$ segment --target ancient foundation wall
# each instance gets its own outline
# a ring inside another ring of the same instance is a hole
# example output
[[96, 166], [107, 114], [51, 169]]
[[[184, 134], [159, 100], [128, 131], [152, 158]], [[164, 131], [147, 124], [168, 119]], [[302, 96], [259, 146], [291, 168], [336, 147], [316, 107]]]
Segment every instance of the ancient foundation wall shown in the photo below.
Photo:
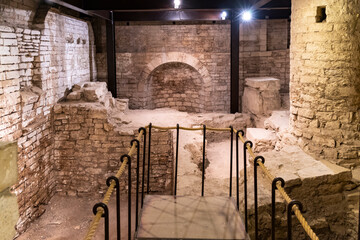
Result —
[[292, 2], [291, 41], [291, 58], [290, 62], [291, 68], [290, 72], [291, 80], [290, 87], [291, 109], [291, 125], [293, 129], [293, 134], [299, 138], [300, 144], [304, 149], [320, 158], [348, 167], [353, 167], [359, 165], [360, 149], [360, 40], [360, 2], [355, 0], [345, 1], [326, 0], [320, 2], [309, 0], [296, 0]]
[[[92, 196], [99, 193], [99, 197], [103, 197], [103, 193], [107, 190], [106, 182], [106, 178], [116, 174], [121, 165], [120, 158], [123, 154], [127, 154], [130, 148], [130, 143], [138, 134], [138, 129], [128, 130], [118, 130], [116, 125], [112, 124], [109, 120], [107, 109], [103, 105], [92, 103], [61, 103], [54, 106], [54, 114], [55, 146], [54, 151], [55, 169], [57, 180], [57, 192], [64, 195], [77, 196]], [[152, 131], [150, 174], [150, 191], [170, 194], [172, 190], [173, 166], [172, 133], [167, 131]], [[127, 191], [128, 185], [128, 170], [126, 166], [125, 172], [120, 179], [121, 192]], [[136, 177], [136, 154], [134, 154], [131, 161], [132, 171], [133, 192], [135, 192]], [[143, 149], [143, 144], [141, 141], [140, 169], [140, 177], [142, 173]], [[148, 169], [146, 160], [145, 171]]]
[[[117, 81], [118, 93], [121, 98], [130, 98], [129, 108], [151, 108], [147, 104], [151, 90], [153, 76], [158, 70], [171, 68], [178, 75], [184, 75], [183, 67], [174, 68], [174, 63], [179, 65], [184, 64], [198, 73], [196, 79], [191, 78], [195, 75], [190, 73], [183, 77], [186, 88], [180, 93], [180, 98], [170, 100], [172, 107], [180, 110], [189, 109], [194, 112], [198, 112], [189, 101], [190, 89], [199, 84], [205, 96], [210, 96], [200, 108], [204, 112], [218, 111], [223, 112], [230, 112], [230, 25], [228, 21], [214, 23], [204, 22], [178, 22], [174, 24], [167, 22], [159, 23], [137, 22], [119, 22], [116, 27], [116, 39]], [[240, 59], [239, 63], [240, 71], [240, 107], [245, 77], [268, 76], [279, 78], [281, 82], [281, 92], [288, 93], [289, 75], [289, 53], [288, 49], [289, 33], [289, 24], [287, 20], [258, 20], [241, 25], [240, 36]], [[96, 36], [102, 46], [97, 46], [97, 61], [99, 80], [107, 81], [105, 42], [103, 37]], [[95, 32], [104, 36], [105, 24], [98, 23]], [[169, 84], [177, 85], [177, 79], [169, 79]], [[154, 103], [150, 106], [163, 107], [167, 105]], [[156, 100], [161, 103], [163, 98]], [[162, 89], [166, 92], [171, 89]]]
[[17, 194], [20, 217], [17, 227], [18, 232], [23, 232], [31, 221], [35, 219], [44, 212], [44, 206], [48, 202], [55, 192], [55, 178], [52, 161], [54, 139], [51, 110], [54, 104], [64, 95], [66, 88], [70, 88], [75, 83], [96, 79], [96, 70], [91, 58], [94, 47], [94, 39], [91, 27], [88, 22], [63, 14], [56, 10], [45, 13], [35, 26], [33, 24], [39, 2], [31, 1], [13, 1], [9, 4], [5, 2], [0, 4], [0, 126], [0, 141], [18, 141], [18, 168], [19, 176], [18, 183], [10, 190]]
[[[346, 195], [347, 190], [353, 189], [356, 185], [352, 181], [351, 171], [345, 171], [340, 173], [332, 175], [315, 176], [311, 177], [309, 173], [308, 177], [301, 179], [300, 178], [286, 182], [285, 189], [291, 198], [300, 201], [303, 206], [303, 215], [309, 225], [320, 239], [353, 239], [357, 236], [356, 217], [349, 207], [349, 204]], [[259, 239], [271, 239], [271, 197], [270, 193], [271, 185], [269, 182], [266, 189], [260, 189], [259, 204]], [[276, 239], [287, 239], [287, 206], [277, 190], [276, 192], [277, 199], [276, 202], [276, 219], [275, 217], [276, 226], [275, 230], [276, 234]], [[296, 216], [292, 216], [292, 233], [293, 239], [307, 239], [308, 235], [304, 230]], [[249, 222], [250, 236], [254, 238], [254, 225], [255, 217], [254, 213], [253, 202], [250, 202]], [[263, 196], [264, 192], [269, 192], [265, 199]], [[260, 177], [260, 181], [267, 181], [265, 180]]]

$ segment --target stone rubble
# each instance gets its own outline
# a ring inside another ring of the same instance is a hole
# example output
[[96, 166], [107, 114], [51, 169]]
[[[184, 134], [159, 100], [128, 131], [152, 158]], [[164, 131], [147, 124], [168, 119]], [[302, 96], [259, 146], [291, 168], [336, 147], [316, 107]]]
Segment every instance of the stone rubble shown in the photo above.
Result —
[[247, 128], [246, 131], [246, 135], [245, 135], [248, 140], [252, 141], [253, 145], [253, 149], [254, 153], [265, 152], [266, 152], [275, 148], [275, 145], [278, 139], [276, 135], [275, 131], [258, 128]]

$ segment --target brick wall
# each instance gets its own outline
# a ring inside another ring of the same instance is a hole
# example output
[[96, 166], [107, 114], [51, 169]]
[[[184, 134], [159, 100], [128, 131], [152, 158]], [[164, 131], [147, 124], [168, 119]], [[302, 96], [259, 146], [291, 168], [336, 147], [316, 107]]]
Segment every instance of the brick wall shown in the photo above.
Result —
[[[168, 63], [160, 66], [153, 71], [149, 77], [148, 83], [146, 87], [147, 98], [144, 98], [143, 106], [148, 109], [167, 107], [174, 108], [181, 111], [194, 112], [203, 112], [205, 109], [205, 92], [203, 89], [204, 84], [199, 73], [193, 68], [188, 65], [181, 63]], [[209, 112], [212, 109], [208, 109]]]
[[[143, 107], [139, 103], [146, 93], [143, 89], [143, 85], [148, 85], [152, 74], [152, 71], [164, 64], [171, 62], [177, 62], [187, 64], [189, 68], [193, 68], [200, 73], [202, 85], [202, 91], [208, 96], [213, 96], [205, 101], [209, 106], [204, 106], [204, 110], [213, 111], [228, 112], [230, 104], [230, 77], [229, 73], [230, 69], [230, 39], [229, 30], [230, 26], [226, 24], [182, 25], [143, 25], [127, 26], [123, 24], [118, 24], [116, 28], [117, 35], [116, 38], [118, 90], [120, 97], [130, 98], [129, 107]], [[185, 82], [190, 86], [194, 82]], [[164, 57], [164, 54], [172, 54], [170, 55]], [[180, 104], [181, 100], [174, 104]], [[181, 71], [180, 67], [177, 72]], [[190, 75], [185, 79], [189, 79]]]
[[[147, 92], [155, 69], [163, 64], [171, 62], [177, 62], [187, 64], [200, 73], [204, 95], [213, 97], [205, 100], [205, 105], [201, 111], [215, 111], [228, 112], [230, 104], [230, 26], [227, 22], [212, 24], [201, 22], [171, 24], [167, 23], [135, 23], [131, 22], [129, 26], [123, 22], [116, 25], [116, 40], [118, 93], [120, 97], [130, 99], [129, 104], [131, 108], [148, 108], [145, 103], [148, 99]], [[281, 92], [287, 93], [289, 88], [289, 53], [288, 48], [289, 34], [289, 22], [285, 20], [258, 20], [248, 24], [241, 25], [240, 36], [240, 96], [242, 94], [245, 77], [262, 76], [271, 76], [281, 79]], [[100, 81], [107, 81], [106, 58], [105, 47], [98, 47], [97, 62]], [[103, 35], [97, 37], [103, 46], [104, 44], [105, 25], [98, 22], [96, 32]], [[171, 107], [178, 108], [182, 101], [176, 100]], [[168, 54], [179, 56], [169, 59]], [[179, 68], [176, 75], [184, 73]], [[185, 60], [192, 57], [194, 61]], [[183, 78], [188, 80], [190, 75]], [[198, 64], [192, 64], [195, 60]], [[202, 74], [206, 71], [206, 75]]]
[[[343, 1], [327, 0], [318, 5], [315, 1], [305, 0], [293, 1], [292, 12], [291, 55], [291, 90], [290, 94], [291, 106], [291, 125], [293, 129], [293, 134], [299, 138], [301, 146], [318, 157], [323, 158], [346, 167], [351, 167], [359, 165], [360, 141], [360, 107], [360, 44], [360, 24], [359, 13], [360, 5], [358, 1]], [[322, 22], [316, 22], [317, 7], [326, 6], [326, 20]]]
[[[127, 154], [130, 148], [130, 141], [138, 136], [138, 129], [130, 130], [119, 132], [109, 120], [107, 109], [103, 105], [91, 103], [73, 104], [62, 103], [55, 106], [54, 111], [55, 144], [54, 157], [57, 180], [57, 190], [60, 194], [74, 196], [90, 196], [97, 192], [101, 198], [107, 189], [106, 182], [106, 178], [116, 174], [121, 165], [120, 158], [123, 154]], [[150, 188], [151, 192], [163, 192], [171, 193], [172, 188], [173, 168], [173, 161], [172, 136], [171, 132], [165, 131], [154, 131], [152, 134], [152, 146], [150, 180]], [[132, 157], [132, 175], [133, 189], [135, 189], [136, 177], [136, 153]], [[127, 168], [120, 179], [121, 191], [127, 191]], [[142, 153], [143, 147], [141, 142], [140, 168], [138, 168], [142, 174]]]
[[[8, 1], [0, 4], [0, 110], [0, 141], [14, 140], [18, 142], [18, 161], [19, 181], [12, 189], [18, 196], [18, 200], [20, 217], [17, 228], [18, 232], [23, 232], [31, 221], [35, 219], [43, 213], [44, 207], [55, 192], [55, 177], [53, 169], [53, 148], [54, 140], [51, 110], [54, 104], [64, 95], [66, 88], [70, 87], [75, 83], [96, 79], [96, 69], [92, 60], [94, 45], [94, 39], [91, 27], [88, 22], [65, 15], [55, 10], [48, 13], [41, 22], [37, 21], [37, 25], [32, 25], [37, 7], [36, 1]], [[68, 41], [72, 36], [75, 41]]]

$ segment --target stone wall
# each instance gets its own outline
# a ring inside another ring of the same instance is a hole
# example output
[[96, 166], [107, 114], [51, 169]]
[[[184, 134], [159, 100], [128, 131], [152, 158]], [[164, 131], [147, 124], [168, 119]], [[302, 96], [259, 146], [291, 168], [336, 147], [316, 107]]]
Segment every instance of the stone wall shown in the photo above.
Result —
[[1, 3], [0, 32], [0, 141], [18, 141], [18, 161], [19, 181], [11, 190], [17, 194], [20, 217], [17, 228], [18, 232], [24, 231], [30, 222], [42, 214], [47, 203], [55, 192], [55, 178], [52, 161], [54, 141], [51, 110], [53, 106], [65, 93], [66, 89], [71, 87], [75, 83], [96, 79], [96, 70], [92, 57], [94, 46], [94, 39], [91, 27], [86, 21], [62, 14], [57, 10], [52, 10], [43, 16], [42, 20], [33, 25], [37, 1], [6, 1]]
[[[229, 25], [224, 24], [184, 25], [143, 25], [127, 26], [123, 24], [118, 24], [116, 28], [117, 36], [116, 35], [117, 66], [118, 88], [119, 94], [121, 98], [130, 98], [129, 104], [130, 108], [143, 108], [146, 94], [146, 87], [150, 85], [150, 80], [154, 70], [163, 65], [172, 62], [187, 64], [189, 68], [193, 68], [201, 78], [194, 81], [202, 83], [203, 94], [213, 97], [206, 99], [207, 106], [203, 106], [202, 111], [213, 111], [228, 112], [230, 104], [230, 77], [229, 73], [230, 69], [230, 44]], [[186, 90], [191, 91], [194, 80], [185, 83]], [[185, 79], [190, 80], [191, 75], [187, 75]], [[174, 105], [183, 103], [180, 99]], [[180, 73], [182, 69], [178, 68], [176, 74]]]
[[242, 24], [240, 28], [240, 67], [239, 65], [240, 73], [240, 93], [242, 93], [245, 79], [249, 77], [262, 77], [266, 76], [280, 79], [281, 87], [280, 91], [283, 93], [289, 93], [289, 87], [290, 70], [289, 61], [289, 52], [288, 47], [290, 27], [287, 19], [281, 20], [258, 20], [254, 22]]
[[[292, 4], [291, 61], [291, 83], [290, 87], [291, 109], [291, 125], [295, 136], [299, 137], [300, 145], [309, 152], [314, 154], [318, 157], [323, 158], [346, 167], [351, 167], [359, 165], [360, 149], [360, 47], [360, 21], [359, 16], [360, 2], [354, 0], [348, 1], [342, 0], [338, 1], [330, 0], [321, 1], [321, 4], [310, 0], [294, 0]], [[326, 8], [326, 20], [321, 22], [316, 16], [320, 11], [321, 7]]]
[[[101, 198], [107, 189], [106, 182], [106, 178], [116, 174], [121, 165], [120, 158], [123, 154], [127, 154], [130, 148], [130, 141], [138, 136], [138, 130], [123, 130], [127, 128], [122, 126], [122, 132], [109, 120], [108, 109], [98, 103], [61, 103], [54, 107], [55, 148], [54, 153], [55, 169], [58, 183], [57, 190], [60, 194], [74, 196], [90, 196], [97, 192]], [[154, 131], [152, 134], [152, 143], [150, 179], [150, 192], [172, 193], [173, 165], [172, 134], [167, 131]], [[127, 167], [120, 181], [121, 192], [127, 191], [128, 173]], [[132, 170], [133, 192], [135, 192], [136, 174], [136, 153], [132, 158]], [[140, 170], [142, 174], [143, 146], [141, 141]], [[145, 169], [147, 172], [147, 163]]]
[[[128, 26], [126, 22], [116, 23], [117, 81], [118, 95], [122, 98], [130, 98], [130, 108], [147, 108], [148, 92], [151, 87], [151, 79], [158, 67], [165, 68], [161, 65], [175, 62], [190, 65], [186, 68], [192, 68], [200, 74], [197, 81], [201, 83], [204, 96], [213, 96], [205, 100], [205, 105], [200, 107], [202, 111], [211, 111], [229, 112], [230, 100], [230, 25], [227, 21], [213, 24], [208, 22], [177, 22], [175, 26], [171, 23], [142, 23], [130, 22]], [[289, 58], [288, 43], [289, 24], [287, 20], [257, 20], [249, 24], [240, 25], [240, 107], [245, 77], [268, 76], [279, 78], [281, 82], [281, 91], [287, 94], [289, 82]], [[107, 82], [105, 47], [98, 47], [97, 64], [99, 71], [99, 80]], [[183, 101], [175, 96], [171, 107], [179, 109]], [[186, 81], [184, 91], [191, 91], [193, 81]], [[96, 31], [104, 36], [104, 26], [98, 23]], [[159, 99], [159, 106], [169, 106]], [[184, 74], [180, 67], [175, 75]], [[196, 109], [187, 107], [187, 111], [199, 111]], [[104, 44], [103, 38], [99, 37], [100, 44]], [[185, 80], [189, 80], [191, 76], [183, 76]], [[152, 104], [150, 108], [157, 107]], [[186, 109], [183, 105], [181, 110]]]
[[40, 0], [5, 0], [0, 2], [0, 24], [3, 25], [15, 27], [29, 27], [32, 23], [36, 14], [36, 10], [39, 6]]

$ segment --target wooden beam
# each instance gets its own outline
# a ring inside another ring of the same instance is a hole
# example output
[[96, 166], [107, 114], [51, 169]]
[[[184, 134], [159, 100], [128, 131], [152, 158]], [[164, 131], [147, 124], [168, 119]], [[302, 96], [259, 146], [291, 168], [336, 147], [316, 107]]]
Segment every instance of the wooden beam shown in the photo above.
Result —
[[263, 6], [272, 1], [273, 0], [260, 0], [254, 4], [253, 7], [255, 9], [261, 8]]
[[192, 10], [185, 11], [181, 10], [175, 11], [149, 11], [141, 12], [137, 11], [121, 12], [114, 12], [114, 20], [117, 21], [193, 21], [195, 20], [200, 21], [221, 21], [221, 16], [222, 10], [208, 10], [196, 11]]
[[113, 19], [113, 14], [111, 11], [110, 15], [112, 20], [106, 22], [106, 38], [107, 56], [107, 60], [108, 80], [108, 89], [112, 94], [112, 95], [115, 99], [117, 96], [117, 92], [116, 71], [116, 59], [115, 38], [115, 23]]
[[[168, 10], [164, 11], [114, 11], [114, 21], [223, 21], [219, 18], [223, 10], [180, 10], [176, 11], [172, 10]], [[291, 11], [290, 9], [262, 10], [256, 10], [256, 16], [253, 18], [260, 19], [286, 19], [290, 17]]]
[[[152, 9], [163, 10], [174, 9], [174, 0], [158, 0], [154, 1], [134, 0], [130, 1], [120, 0], [86, 0], [85, 9], [90, 10], [148, 10]], [[182, 9], [232, 9], [245, 7], [250, 5], [251, 0], [221, 0], [223, 1], [215, 0], [182, 0], [180, 7]]]
[[91, 11], [85, 10], [83, 9], [83, 5], [78, 1], [74, 1], [68, 0], [64, 1], [60, 0], [45, 0], [44, 2], [49, 5], [52, 6], [61, 6], [89, 16], [95, 17], [99, 17], [106, 20], [110, 20], [110, 18], [109, 11], [89, 10]]
[[238, 17], [237, 16], [236, 18], [237, 14], [234, 10], [231, 15], [232, 15], [231, 24], [231, 62], [230, 69], [231, 67], [230, 88], [230, 112], [232, 113], [241, 112], [241, 107], [239, 103], [239, 41], [240, 21]]

